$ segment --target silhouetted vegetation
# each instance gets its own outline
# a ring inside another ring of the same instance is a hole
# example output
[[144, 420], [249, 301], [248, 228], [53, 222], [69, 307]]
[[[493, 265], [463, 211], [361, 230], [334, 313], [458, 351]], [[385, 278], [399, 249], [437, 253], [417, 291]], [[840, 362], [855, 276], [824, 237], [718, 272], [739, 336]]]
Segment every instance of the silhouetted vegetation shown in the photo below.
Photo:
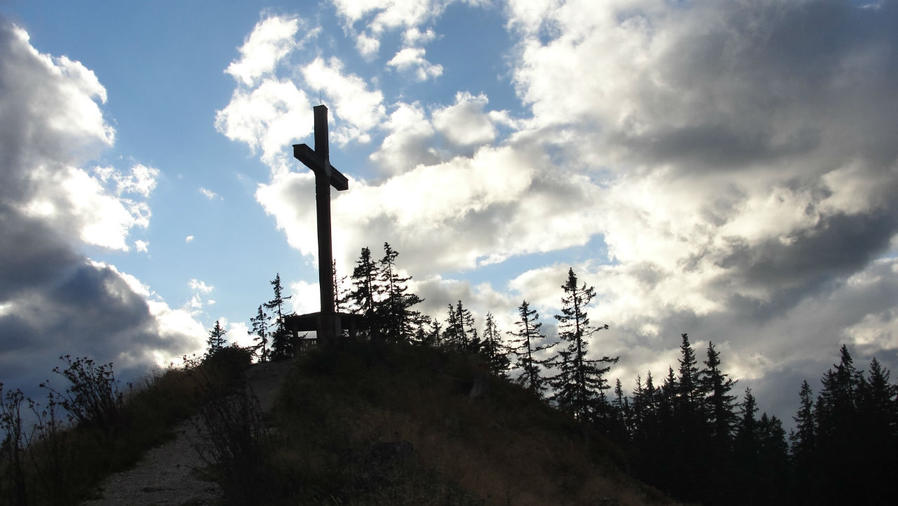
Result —
[[48, 398], [42, 403], [24, 397], [18, 389], [6, 391], [0, 383], [0, 434], [2, 438], [0, 468], [0, 503], [14, 505], [73, 505], [89, 496], [102, 479], [110, 473], [128, 468], [148, 449], [174, 436], [171, 431], [176, 422], [196, 412], [197, 407], [208, 404], [216, 390], [233, 383], [249, 362], [249, 353], [230, 347], [226, 347], [202, 360], [186, 359], [184, 367], [173, 367], [147, 378], [143, 384], [123, 392], [113, 374], [112, 364], [97, 364], [88, 358], [63, 356], [64, 366], [53, 370], [67, 381], [64, 389], [57, 390], [50, 381], [42, 383]]
[[[304, 347], [285, 326], [285, 300], [278, 274], [271, 282], [275, 297], [260, 306], [250, 322], [257, 343], [248, 350], [226, 345], [219, 322], [210, 331], [206, 356], [150, 378], [143, 387], [122, 393], [110, 365], [64, 356], [64, 367], [53, 369], [69, 383], [59, 392], [46, 382], [47, 400], [43, 405], [0, 387], [0, 497], [8, 504], [68, 504], [85, 497], [104, 475], [132, 464], [144, 450], [168, 438], [174, 422], [196, 412], [210, 443], [200, 449], [229, 504], [309, 504], [573, 504], [666, 502], [658, 492], [627, 477], [627, 473], [678, 499], [703, 504], [881, 504], [891, 502], [898, 491], [898, 388], [875, 358], [866, 372], [857, 369], [847, 347], [841, 347], [839, 362], [823, 374], [817, 397], [806, 380], [800, 385], [794, 430], [787, 436], [781, 420], [762, 411], [750, 388], [738, 399], [720, 353], [710, 341], [701, 362], [684, 332], [676, 368], [670, 366], [659, 387], [651, 373], [637, 378], [630, 397], [617, 378], [611, 396], [608, 377], [618, 358], [596, 353], [591, 336], [609, 325], [591, 323], [586, 310], [596, 292], [570, 269], [562, 287], [557, 337], [543, 336], [538, 314], [523, 300], [507, 345], [490, 312], [480, 334], [471, 311], [461, 300], [449, 305], [445, 325], [413, 309], [419, 302], [397, 264], [398, 253], [385, 242], [383, 259], [375, 261], [364, 247], [342, 298], [335, 291], [336, 305], [365, 318], [361, 333], [320, 349]], [[298, 357], [271, 418], [265, 418], [242, 377], [253, 356], [260, 362]], [[28, 412], [35, 420], [32, 429], [22, 420]]]

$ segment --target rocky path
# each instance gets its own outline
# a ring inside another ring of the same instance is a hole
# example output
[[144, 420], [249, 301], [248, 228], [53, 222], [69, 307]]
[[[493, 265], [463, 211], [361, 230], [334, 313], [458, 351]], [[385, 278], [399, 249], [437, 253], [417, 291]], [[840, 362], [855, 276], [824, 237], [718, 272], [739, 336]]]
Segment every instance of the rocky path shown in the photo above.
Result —
[[[221, 491], [217, 484], [205, 478], [202, 470], [206, 465], [195, 450], [196, 445], [202, 443], [202, 438], [197, 429], [198, 424], [186, 419], [175, 428], [176, 438], [148, 451], [132, 469], [110, 475], [99, 487], [101, 497], [84, 502], [83, 506], [107, 506], [122, 505], [145, 506], [180, 506], [214, 504], [221, 498]], [[253, 365], [246, 373], [249, 386], [258, 399], [263, 413], [268, 413], [272, 408], [280, 386], [292, 365], [292, 361]]]

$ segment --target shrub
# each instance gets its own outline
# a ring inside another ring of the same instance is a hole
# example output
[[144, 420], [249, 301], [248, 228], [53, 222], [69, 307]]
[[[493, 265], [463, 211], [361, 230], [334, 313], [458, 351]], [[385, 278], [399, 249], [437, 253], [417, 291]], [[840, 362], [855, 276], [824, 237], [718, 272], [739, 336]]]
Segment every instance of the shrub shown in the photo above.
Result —
[[85, 425], [94, 426], [107, 433], [113, 430], [120, 418], [120, 409], [124, 399], [115, 379], [111, 363], [97, 365], [92, 359], [85, 357], [77, 357], [73, 358], [69, 355], [59, 357], [68, 365], [63, 369], [57, 366], [52, 370], [69, 380], [70, 384], [64, 392], [60, 393], [53, 390], [47, 382], [40, 385], [57, 395], [63, 408], [69, 413], [70, 420], [77, 425]]

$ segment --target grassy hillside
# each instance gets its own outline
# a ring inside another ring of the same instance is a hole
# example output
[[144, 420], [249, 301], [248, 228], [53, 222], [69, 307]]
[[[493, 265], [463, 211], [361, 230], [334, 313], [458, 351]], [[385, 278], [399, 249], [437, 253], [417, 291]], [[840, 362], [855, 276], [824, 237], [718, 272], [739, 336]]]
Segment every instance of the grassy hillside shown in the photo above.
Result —
[[487, 374], [478, 358], [432, 348], [347, 343], [330, 349], [312, 351], [298, 359], [285, 383], [269, 423], [272, 429], [247, 435], [256, 438], [256, 450], [240, 446], [244, 455], [217, 469], [228, 498], [234, 503], [263, 501], [277, 504], [659, 504], [668, 502], [663, 496], [625, 475], [626, 463], [613, 445], [551, 409], [520, 388]]

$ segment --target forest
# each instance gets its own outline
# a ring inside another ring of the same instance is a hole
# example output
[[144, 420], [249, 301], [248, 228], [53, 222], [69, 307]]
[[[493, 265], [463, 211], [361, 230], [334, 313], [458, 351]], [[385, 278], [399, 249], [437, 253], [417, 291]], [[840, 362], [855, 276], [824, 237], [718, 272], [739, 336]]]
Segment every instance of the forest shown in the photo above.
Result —
[[[750, 387], [738, 392], [737, 382], [725, 372], [724, 358], [710, 341], [701, 360], [684, 332], [680, 337], [680, 355], [664, 378], [634, 377], [630, 396], [618, 378], [612, 387], [608, 375], [617, 359], [590, 349], [591, 337], [610, 325], [590, 321], [587, 308], [595, 296], [595, 289], [579, 280], [572, 268], [561, 286], [562, 314], [553, 315], [558, 324], [557, 336], [552, 340], [541, 331], [540, 315], [524, 300], [517, 309], [516, 329], [500, 332], [491, 313], [485, 313], [483, 331], [477, 329], [471, 312], [461, 300], [447, 307], [447, 318], [442, 322], [414, 310], [423, 299], [408, 290], [409, 277], [400, 275], [396, 251], [386, 242], [382, 259], [374, 260], [369, 248], [363, 248], [350, 276], [339, 280], [334, 266], [335, 286], [350, 284], [349, 290], [336, 291], [335, 308], [364, 315], [368, 325], [364, 339], [452, 349], [482, 357], [493, 375], [517, 384], [580, 423], [595, 427], [625, 451], [632, 472], [640, 479], [681, 500], [712, 504], [884, 504], [898, 493], [894, 477], [898, 475], [898, 386], [890, 382], [890, 373], [873, 357], [867, 370], [857, 368], [847, 346], [841, 346], [836, 364], [822, 373], [816, 397], [807, 379], [795, 387], [799, 406], [794, 415], [794, 429], [787, 434], [780, 419], [760, 411]], [[289, 358], [301, 344], [291, 342], [283, 323], [285, 314], [280, 277], [271, 280], [275, 297], [260, 306], [251, 322], [260, 361]], [[212, 329], [209, 347], [224, 345], [216, 329]]]

